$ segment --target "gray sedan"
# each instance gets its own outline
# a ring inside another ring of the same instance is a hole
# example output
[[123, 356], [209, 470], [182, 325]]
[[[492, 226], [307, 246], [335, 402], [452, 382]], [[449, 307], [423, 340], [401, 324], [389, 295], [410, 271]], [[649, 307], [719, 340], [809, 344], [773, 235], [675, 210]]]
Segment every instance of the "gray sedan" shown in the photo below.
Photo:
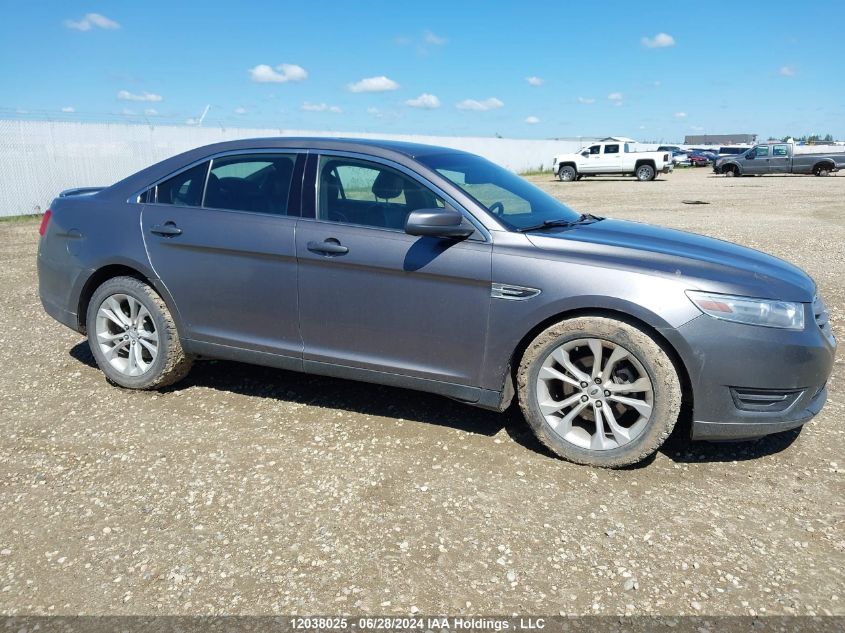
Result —
[[125, 388], [156, 389], [177, 382], [199, 358], [228, 359], [431, 392], [499, 412], [516, 400], [528, 424], [544, 444], [563, 458], [589, 465], [616, 467], [638, 462], [658, 449], [687, 410], [693, 439], [749, 439], [803, 425], [822, 408], [837, 346], [814, 282], [797, 267], [754, 250], [696, 235], [575, 212], [517, 176], [477, 156], [454, 150], [406, 143], [355, 140], [278, 138], [234, 141], [195, 149], [147, 168], [107, 188], [70, 190], [54, 200], [42, 223], [38, 262], [40, 296], [45, 310], [63, 324], [87, 335], [96, 361], [110, 382]]

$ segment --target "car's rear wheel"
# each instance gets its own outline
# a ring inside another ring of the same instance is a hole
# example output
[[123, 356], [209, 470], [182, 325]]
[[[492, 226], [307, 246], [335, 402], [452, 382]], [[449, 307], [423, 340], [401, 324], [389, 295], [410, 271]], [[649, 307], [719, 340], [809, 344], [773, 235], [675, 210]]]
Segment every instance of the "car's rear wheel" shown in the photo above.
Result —
[[641, 165], [637, 168], [635, 173], [637, 180], [642, 181], [650, 181], [654, 179], [656, 175], [654, 168], [650, 165]]
[[824, 177], [828, 176], [831, 172], [830, 165], [822, 163], [823, 164], [816, 165], [814, 169], [814, 174], [820, 177]]
[[563, 166], [559, 169], [558, 176], [560, 181], [566, 182], [570, 182], [576, 180], [577, 172], [575, 168], [571, 166]]
[[589, 316], [564, 320], [543, 331], [528, 346], [519, 365], [517, 380], [520, 407], [533, 432], [544, 445], [564, 459], [581, 464], [614, 468], [637, 463], [655, 452], [664, 442], [674, 428], [681, 407], [681, 386], [673, 363], [658, 343], [643, 331], [627, 323], [610, 318]]
[[161, 297], [146, 283], [131, 277], [117, 277], [106, 281], [94, 292], [89, 303], [86, 322], [90, 348], [99, 367], [110, 381], [122, 387], [137, 389], [156, 389], [172, 384], [184, 377], [190, 369], [193, 359], [182, 350], [173, 318]]

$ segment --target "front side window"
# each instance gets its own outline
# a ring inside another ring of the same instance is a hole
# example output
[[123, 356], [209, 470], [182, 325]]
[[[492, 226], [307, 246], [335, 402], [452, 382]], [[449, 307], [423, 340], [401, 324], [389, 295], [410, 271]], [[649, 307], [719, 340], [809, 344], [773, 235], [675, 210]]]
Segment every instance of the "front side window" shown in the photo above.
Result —
[[537, 225], [549, 220], [578, 220], [579, 214], [517, 175], [481, 157], [460, 152], [446, 152], [419, 156], [417, 160], [439, 173], [471, 197], [508, 228], [515, 230]]
[[614, 144], [612, 145], [606, 145], [605, 148], [604, 153], [607, 154], [615, 154], [619, 153], [619, 146], [618, 144]]
[[600, 153], [600, 150], [601, 146], [599, 145], [594, 145], [589, 148], [589, 151], [591, 155], [596, 155]]
[[756, 157], [760, 158], [761, 157], [767, 157], [769, 154], [769, 147], [767, 146], [758, 146], [755, 151], [756, 155]]
[[773, 156], [779, 157], [783, 157], [788, 156], [788, 146], [784, 144], [785, 145], [775, 145], [773, 148]]
[[203, 191], [209, 164], [205, 162], [182, 172], [157, 185], [156, 190], [156, 202], [160, 204], [169, 204], [183, 206], [199, 206], [202, 202]]
[[399, 230], [403, 230], [408, 216], [413, 210], [436, 208], [442, 208], [446, 205], [441, 198], [415, 180], [396, 170], [381, 164], [349, 158], [322, 156], [319, 163], [318, 180], [318, 219], [334, 222]]
[[249, 155], [231, 156], [214, 159], [208, 179], [203, 206], [210, 208], [286, 215], [288, 211], [288, 201], [296, 155], [280, 154], [247, 154]]

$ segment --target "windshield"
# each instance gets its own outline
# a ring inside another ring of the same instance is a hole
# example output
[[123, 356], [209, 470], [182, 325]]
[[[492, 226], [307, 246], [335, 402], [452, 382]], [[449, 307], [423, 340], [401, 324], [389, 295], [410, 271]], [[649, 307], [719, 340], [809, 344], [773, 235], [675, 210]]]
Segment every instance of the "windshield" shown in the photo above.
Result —
[[474, 155], [461, 153], [445, 153], [420, 156], [419, 161], [442, 175], [475, 200], [506, 227], [512, 230], [518, 230], [556, 220], [577, 221], [579, 214], [519, 176], [485, 159]]

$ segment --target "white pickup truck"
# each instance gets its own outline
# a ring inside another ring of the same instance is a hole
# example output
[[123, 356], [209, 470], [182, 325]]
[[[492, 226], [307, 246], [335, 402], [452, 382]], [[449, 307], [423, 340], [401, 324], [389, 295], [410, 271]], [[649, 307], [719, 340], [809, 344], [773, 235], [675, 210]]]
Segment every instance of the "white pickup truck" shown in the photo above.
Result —
[[628, 143], [608, 140], [599, 142], [583, 148], [576, 153], [556, 156], [553, 162], [553, 169], [561, 181], [570, 182], [589, 175], [633, 175], [640, 181], [649, 181], [654, 179], [658, 173], [669, 173], [673, 168], [671, 152], [631, 152]]

